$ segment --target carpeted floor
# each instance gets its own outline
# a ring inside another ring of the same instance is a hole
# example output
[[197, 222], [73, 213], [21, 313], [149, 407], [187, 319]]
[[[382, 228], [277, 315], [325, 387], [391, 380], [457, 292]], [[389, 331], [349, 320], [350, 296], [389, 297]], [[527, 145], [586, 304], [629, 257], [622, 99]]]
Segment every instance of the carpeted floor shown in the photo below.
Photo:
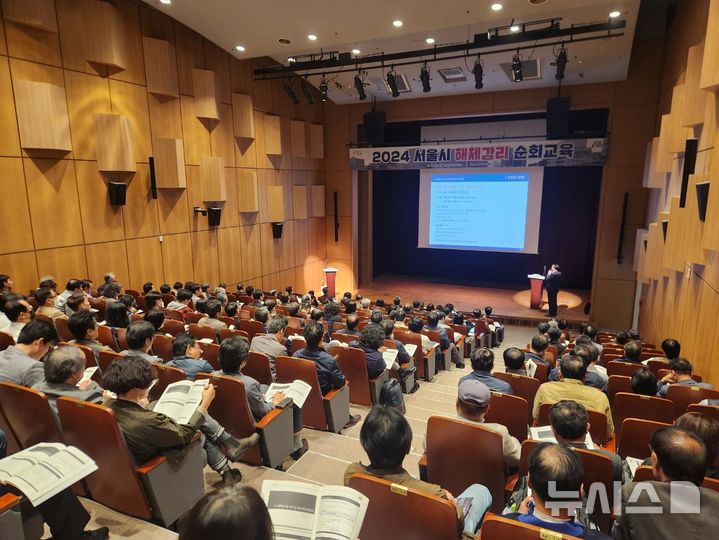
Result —
[[[243, 472], [243, 481], [259, 490], [264, 479], [280, 479], [311, 482], [322, 484], [342, 484], [345, 468], [349, 463], [360, 460], [367, 461], [359, 440], [361, 422], [340, 434], [304, 429], [302, 435], [309, 443], [309, 451], [297, 461], [289, 459], [284, 464], [285, 472], [242, 464], [234, 465]], [[439, 372], [431, 383], [420, 382], [421, 386], [416, 393], [405, 396], [407, 410], [406, 416], [413, 430], [413, 441], [412, 450], [405, 460], [404, 467], [412, 474], [418, 477], [418, 462], [422, 453], [422, 442], [428, 418], [436, 414], [453, 414], [455, 410], [456, 389], [458, 379], [472, 370], [468, 359], [464, 369]], [[111, 530], [111, 538], [169, 540], [177, 537], [175, 533], [146, 522], [125, 516], [91, 501], [83, 500], [84, 505], [92, 515], [90, 527], [108, 526]], [[505, 342], [494, 350], [496, 371], [503, 371], [504, 367], [501, 355], [504, 349], [513, 346], [524, 348], [536, 331], [533, 327], [519, 326], [507, 326], [505, 333]], [[212, 489], [221, 479], [218, 474], [206, 467], [205, 480], [208, 489]], [[351, 406], [352, 413], [361, 414], [364, 419], [369, 409], [365, 407]]]

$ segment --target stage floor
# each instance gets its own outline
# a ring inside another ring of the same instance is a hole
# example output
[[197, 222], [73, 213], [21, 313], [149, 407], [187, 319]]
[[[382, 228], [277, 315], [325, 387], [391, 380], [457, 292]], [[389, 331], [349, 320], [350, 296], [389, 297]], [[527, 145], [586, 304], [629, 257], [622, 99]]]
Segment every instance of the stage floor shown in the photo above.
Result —
[[[449, 302], [454, 304], [455, 309], [467, 312], [479, 307], [492, 306], [494, 314], [503, 318], [506, 322], [523, 323], [531, 323], [545, 319], [547, 315], [546, 292], [544, 306], [542, 311], [529, 308], [530, 291], [528, 285], [524, 288], [497, 288], [473, 286], [467, 284], [447, 283], [437, 278], [426, 278], [384, 274], [376, 277], [371, 283], [359, 288], [360, 293], [373, 299], [381, 297], [390, 303], [395, 295], [400, 296], [403, 304], [419, 299], [426, 303], [443, 304]], [[584, 304], [589, 301], [590, 290], [560, 290], [558, 297], [558, 317], [566, 319], [568, 322], [576, 324], [587, 319], [583, 311]]]

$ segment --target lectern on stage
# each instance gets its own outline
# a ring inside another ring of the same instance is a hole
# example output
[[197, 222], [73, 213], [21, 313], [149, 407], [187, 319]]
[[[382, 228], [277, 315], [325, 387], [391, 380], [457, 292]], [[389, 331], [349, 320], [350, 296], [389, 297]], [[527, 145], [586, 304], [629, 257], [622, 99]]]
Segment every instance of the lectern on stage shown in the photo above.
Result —
[[335, 298], [335, 293], [336, 277], [337, 269], [333, 267], [327, 267], [322, 271], [324, 271], [328, 290], [328, 294], [329, 298]]
[[539, 274], [529, 274], [528, 276], [530, 283], [530, 309], [541, 309], [542, 305], [542, 285], [545, 278]]

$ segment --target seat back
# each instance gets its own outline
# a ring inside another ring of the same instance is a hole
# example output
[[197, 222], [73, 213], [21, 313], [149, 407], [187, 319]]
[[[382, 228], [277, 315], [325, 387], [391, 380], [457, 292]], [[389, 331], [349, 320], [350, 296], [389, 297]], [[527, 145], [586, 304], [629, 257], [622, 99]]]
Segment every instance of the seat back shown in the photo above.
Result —
[[631, 393], [620, 392], [616, 394], [612, 411], [617, 438], [620, 437], [622, 424], [625, 418], [635, 418], [655, 421], [657, 422], [671, 424], [674, 419], [674, 404], [670, 400]]
[[297, 379], [304, 381], [312, 387], [302, 409], [303, 422], [305, 426], [326, 431], [328, 425], [321, 390], [319, 384], [315, 362], [307, 359], [283, 356], [278, 356], [275, 361], [277, 382], [284, 383], [290, 383]]
[[76, 344], [67, 344], [68, 346], [72, 346], [76, 347], [82, 351], [85, 357], [86, 368], [90, 367], [94, 367], [98, 365], [93, 350], [90, 348], [82, 345]]
[[[672, 370], [670, 369], [659, 369], [657, 374], [657, 378], [661, 380], [661, 379], [670, 374]], [[700, 375], [696, 374], [692, 374], [691, 376], [693, 380], [700, 383], [703, 382], [703, 378]]]
[[209, 339], [213, 342], [217, 342], [217, 333], [215, 329], [211, 327], [201, 325], [194, 323], [189, 324], [188, 333], [197, 340], [204, 339]]
[[647, 420], [632, 418], [626, 418], [623, 423], [621, 430], [621, 435], [618, 440], [617, 452], [623, 460], [628, 456], [640, 459], [648, 458], [650, 454], [649, 444], [652, 434], [659, 428], [670, 424]]
[[100, 370], [104, 373], [108, 370], [112, 362], [117, 359], [121, 359], [124, 357], [118, 353], [110, 351], [101, 351], [99, 355], [99, 362]]
[[70, 341], [74, 339], [74, 336], [70, 330], [68, 324], [68, 319], [63, 317], [58, 317], [53, 319], [53, 323], [57, 331], [59, 336], [62, 341]]
[[10, 346], [15, 344], [14, 338], [11, 335], [4, 332], [0, 332], [0, 351], [2, 351], [6, 349]]
[[510, 519], [495, 515], [487, 515], [484, 519], [477, 540], [578, 540], [577, 537], [551, 532], [546, 529], [523, 523], [516, 520]]
[[226, 339], [236, 337], [242, 337], [246, 339], [249, 337], [246, 331], [236, 329], [232, 330], [228, 328], [224, 328], [220, 330], [220, 342]]
[[220, 346], [216, 343], [206, 343], [198, 342], [199, 345], [202, 351], [202, 358], [208, 362], [216, 370], [220, 370], [221, 366], [219, 360], [219, 356]]
[[306, 342], [303, 337], [302, 339], [294, 339], [290, 341], [290, 349], [292, 354], [306, 347]]
[[528, 425], [527, 420], [529, 413], [529, 407], [527, 401], [523, 398], [515, 395], [493, 392], [490, 406], [485, 417], [486, 422], [498, 423], [506, 426], [509, 432], [514, 437], [521, 443], [528, 437]]
[[339, 343], [344, 343], [348, 344], [358, 339], [358, 336], [353, 335], [349, 334], [339, 333], [336, 332], [331, 335], [331, 340], [335, 340], [341, 342]]
[[369, 406], [372, 405], [370, 390], [370, 384], [365, 355], [364, 351], [358, 348], [334, 346], [329, 353], [337, 357], [337, 362], [349, 386], [350, 403]]
[[461, 534], [455, 506], [449, 501], [411, 488], [407, 488], [375, 477], [360, 473], [353, 475], [347, 484], [369, 498], [369, 504], [359, 537], [374, 540], [395, 540], [400, 537], [415, 540], [436, 540], [441, 539], [454, 540]]
[[541, 363], [536, 363], [536, 369], [533, 378], [537, 379], [541, 383], [547, 382], [548, 378], [549, 370], [547, 366]]
[[63, 443], [64, 439], [58, 427], [57, 422], [50, 408], [47, 396], [40, 391], [7, 382], [0, 382], [0, 399], [6, 419], [20, 444], [24, 449], [41, 442], [54, 442]]
[[610, 361], [606, 364], [607, 372], [608, 376], [617, 375], [622, 375], [631, 377], [636, 371], [644, 367], [642, 364], [627, 362], [615, 361]]
[[162, 327], [160, 328], [160, 332], [170, 334], [175, 337], [181, 333], [185, 332], [185, 326], [183, 322], [179, 320], [169, 319], [171, 318], [166, 318], [163, 323]]
[[608, 377], [608, 389], [607, 391], [610, 402], [613, 402], [615, 395], [620, 392], [632, 393], [631, 381], [631, 377], [626, 376], [622, 375], [613, 375]]
[[172, 348], [174, 339], [163, 334], [156, 334], [153, 344], [153, 350], [154, 354], [160, 358], [165, 362], [172, 360], [173, 356]]
[[247, 332], [248, 338], [250, 342], [255, 335], [265, 333], [264, 324], [258, 321], [241, 319], [239, 325], [239, 329]]
[[201, 313], [193, 312], [189, 312], [185, 313], [185, 321], [189, 324], [193, 324], [191, 323], [197, 324], [204, 316], [205, 318], [205, 314]]
[[104, 325], [98, 325], [98, 336], [97, 340], [104, 345], [111, 348], [113, 351], [117, 352], [121, 351], [116, 341], [111, 328]]
[[104, 320], [105, 316], [106, 308], [106, 302], [101, 298], [97, 298], [91, 297], [88, 299], [92, 309], [97, 310], [97, 320]]
[[711, 417], [719, 421], [719, 406], [704, 405], [696, 404], [690, 404], [687, 409], [687, 412], [697, 412], [706, 416]]
[[150, 389], [149, 396], [150, 401], [154, 401], [159, 399], [169, 384], [186, 380], [186, 375], [183, 370], [162, 364], [154, 364], [157, 375], [157, 383]]
[[[394, 332], [394, 337], [405, 345], [411, 344], [415, 346], [414, 363], [417, 369], [417, 376], [428, 381], [428, 379], [423, 358], [424, 354], [423, 352], [421, 334], [408, 331], [403, 331], [397, 328]], [[430, 360], [434, 366], [434, 357]]]
[[130, 349], [126, 338], [126, 332], [127, 332], [126, 328], [115, 328], [114, 331], [116, 338], [119, 350], [122, 351]]
[[272, 383], [272, 375], [269, 356], [263, 353], [255, 351], [250, 351], [248, 356], [247, 363], [243, 369], [243, 373], [257, 380], [260, 384], [271, 385]]
[[[607, 418], [604, 413], [596, 411], [590, 409], [586, 409], [590, 426], [589, 432], [593, 442], [602, 445], [607, 442]], [[549, 413], [553, 405], [552, 403], [545, 403], [540, 406], [537, 422], [539, 426], [549, 425]]]
[[[500, 434], [483, 427], [479, 424], [442, 417], [432, 416], [427, 423], [426, 449], [427, 461], [427, 481], [440, 485], [453, 494], [459, 494], [472, 484], [478, 483], [488, 487], [493, 500], [490, 510], [496, 513], [501, 511], [504, 505], [504, 463], [502, 438]], [[461, 467], [457, 467], [456, 452], [459, 447], [465, 455], [481, 456], [481, 459], [466, 460]]]
[[[216, 395], [210, 407], [209, 414], [232, 435], [237, 438], [243, 438], [248, 437], [256, 432], [255, 423], [246, 396], [244, 384], [239, 380], [226, 376], [216, 376], [205, 373], [197, 373], [197, 380], [208, 379], [216, 386]], [[242, 461], [256, 465], [262, 465], [262, 459], [260, 445], [256, 445], [242, 455]]]
[[538, 379], [517, 374], [510, 374], [503, 372], [495, 372], [492, 374], [497, 378], [510, 384], [515, 395], [523, 398], [528, 403], [528, 409], [527, 420], [531, 423], [532, 419], [531, 415], [535, 397], [541, 383]]
[[669, 367], [669, 363], [665, 361], [661, 360], [647, 360], [646, 366], [656, 375], [658, 375], [659, 371], [663, 369], [667, 369]]
[[138, 477], [134, 463], [119, 429], [112, 409], [70, 398], [60, 397], [57, 401], [58, 410], [66, 443], [80, 449], [96, 462], [98, 470], [84, 478], [93, 500], [120, 512], [144, 519], [149, 519], [152, 515], [149, 501]]
[[705, 399], [719, 399], [719, 391], [702, 388], [698, 386], [692, 386], [680, 384], [673, 384], [669, 386], [667, 393], [667, 398], [675, 403], [675, 417], [679, 417], [686, 412], [688, 406], [694, 403], [698, 403]]
[[165, 312], [166, 320], [171, 320], [179, 322], [184, 324], [184, 319], [182, 315], [183, 314], [178, 311], [173, 309], [163, 309], [164, 314]]

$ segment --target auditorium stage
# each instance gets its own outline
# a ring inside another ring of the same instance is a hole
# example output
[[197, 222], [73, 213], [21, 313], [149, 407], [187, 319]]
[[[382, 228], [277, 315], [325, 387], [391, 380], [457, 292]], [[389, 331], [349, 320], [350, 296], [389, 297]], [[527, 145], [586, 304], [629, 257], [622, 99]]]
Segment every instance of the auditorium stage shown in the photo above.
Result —
[[[427, 278], [384, 274], [376, 277], [373, 281], [358, 290], [361, 294], [374, 300], [381, 297], [390, 303], [395, 295], [400, 296], [403, 304], [419, 299], [426, 303], [443, 304], [449, 302], [454, 304], [455, 309], [468, 312], [478, 307], [492, 306], [494, 314], [502, 318], [505, 323], [518, 324], [533, 324], [546, 318], [547, 307], [545, 294], [545, 304], [542, 311], [529, 308], [529, 282], [525, 288], [498, 288], [474, 286], [464, 283], [448, 283], [437, 278]], [[566, 319], [570, 323], [575, 325], [588, 318], [583, 312], [584, 305], [589, 301], [590, 290], [560, 290], [558, 297], [558, 317]], [[340, 296], [343, 291], [336, 291]]]

